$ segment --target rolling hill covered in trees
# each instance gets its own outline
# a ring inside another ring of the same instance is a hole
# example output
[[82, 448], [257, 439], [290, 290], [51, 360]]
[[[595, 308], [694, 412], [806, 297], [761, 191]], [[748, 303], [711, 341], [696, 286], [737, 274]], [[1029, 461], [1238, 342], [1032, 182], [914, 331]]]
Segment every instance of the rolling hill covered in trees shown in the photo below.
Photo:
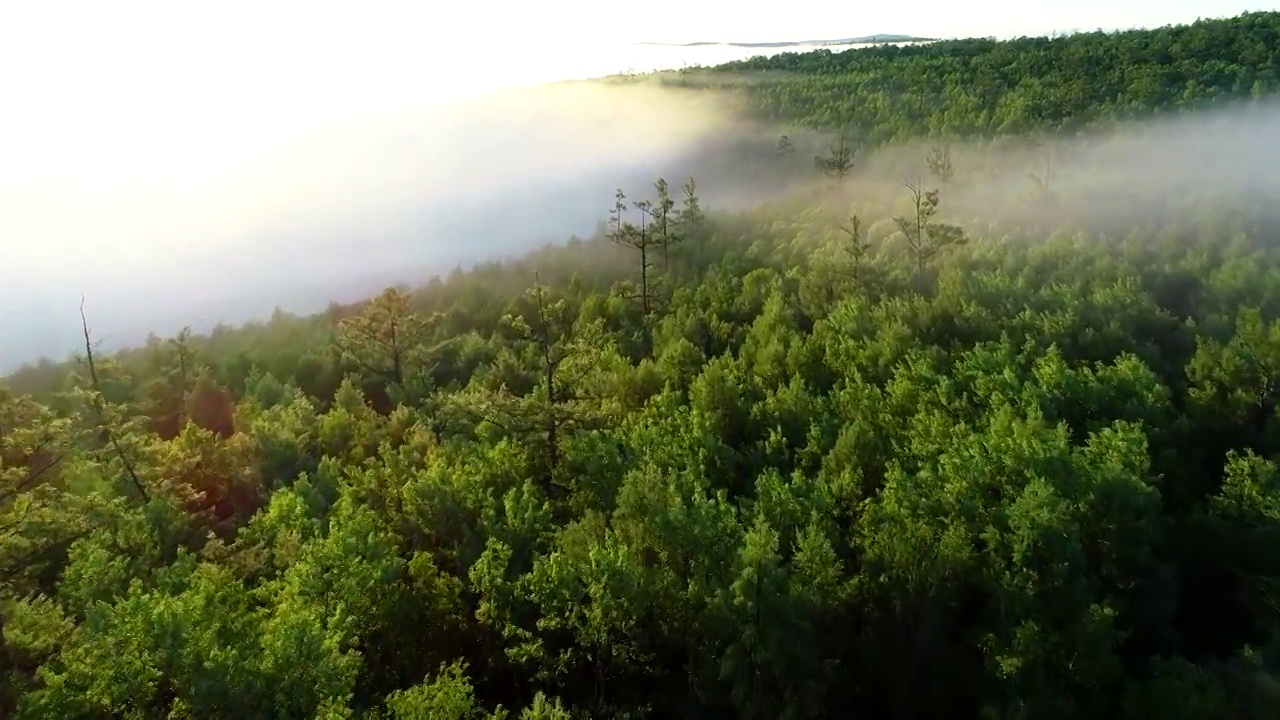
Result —
[[695, 179], [620, 190], [596, 236], [382, 294], [356, 306], [164, 339], [110, 357], [95, 351], [92, 306], [85, 306], [83, 358], [25, 367], [0, 390], [0, 718], [453, 718], [522, 717], [1261, 718], [1280, 712], [1280, 243], [1276, 173], [1228, 173], [1191, 183], [1204, 164], [1108, 166], [1138, 146], [1121, 126], [1134, 117], [1185, 115], [1210, 153], [1217, 126], [1198, 112], [1257, 113], [1280, 81], [1280, 12], [1147, 31], [788, 55], [668, 76], [620, 79], [731, 93], [744, 110], [782, 126], [770, 164], [791, 183], [774, 201], [733, 213], [704, 204]]
[[659, 81], [677, 85], [705, 85], [737, 91], [743, 106], [767, 119], [818, 128], [852, 128], [863, 139], [878, 142], [907, 139], [922, 135], [981, 136], [1049, 129], [1071, 129], [1162, 111], [1189, 109], [1233, 98], [1265, 97], [1280, 87], [1276, 49], [1280, 44], [1280, 22], [1276, 13], [1253, 13], [1229, 19], [1201, 21], [1190, 25], [1112, 33], [1084, 33], [1054, 38], [1022, 38], [1010, 41], [967, 39], [906, 46], [884, 45], [853, 52], [786, 53], [743, 61], [712, 69], [697, 68], [656, 76]]

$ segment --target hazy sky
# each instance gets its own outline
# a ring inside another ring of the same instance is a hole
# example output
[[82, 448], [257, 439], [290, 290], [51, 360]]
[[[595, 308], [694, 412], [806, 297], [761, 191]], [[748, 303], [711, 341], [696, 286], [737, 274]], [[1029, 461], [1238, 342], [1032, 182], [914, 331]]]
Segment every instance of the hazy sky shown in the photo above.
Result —
[[[1277, 6], [1260, 0], [917, 0], [912, 3], [855, 3], [803, 0], [774, 4], [721, 0], [646, 0], [641, 5], [593, 0], [394, 2], [119, 0], [0, 0], [0, 347], [9, 343], [15, 314], [31, 329], [56, 293], [60, 313], [68, 313], [89, 278], [98, 278], [97, 291], [154, 303], [148, 281], [164, 273], [168, 287], [191, 288], [208, 257], [238, 253], [264, 258], [262, 237], [287, 226], [303, 234], [295, 218], [307, 214], [318, 227], [332, 227], [320, 210], [358, 217], [345, 206], [351, 193], [374, 187], [379, 165], [361, 163], [428, 126], [433, 108], [466, 95], [507, 85], [604, 74], [635, 66], [637, 41], [746, 41], [819, 39], [878, 33], [900, 33], [942, 37], [1035, 34], [1064, 30], [1162, 25]], [[438, 151], [403, 157], [404, 164], [442, 164]], [[367, 201], [358, 220], [366, 226], [376, 207]], [[405, 184], [442, 180], [406, 175]], [[701, 50], [700, 61], [728, 60]], [[454, 164], [468, 161], [460, 147]]]
[[[706, 39], [742, 41], [824, 38], [874, 33], [956, 36], [1038, 34], [1061, 30], [1158, 25], [1277, 7], [1275, 0], [921, 0], [910, 3], [847, 3], [828, 0], [793, 0], [777, 5], [736, 0], [645, 0], [641, 14], [633, 4], [582, 0], [430, 2], [225, 0], [217, 4], [164, 0], [43, 0], [0, 3], [0, 175], [0, 204], [13, 204], [12, 185], [24, 187], [23, 203], [67, 180], [90, 192], [144, 182], [180, 192], [228, 172], [309, 125], [364, 112], [384, 112], [454, 96], [469, 89], [610, 69], [598, 46], [643, 40], [678, 42]], [[529, 48], [534, 38], [564, 43], [556, 47]], [[474, 40], [490, 40], [491, 47], [473, 47]]]

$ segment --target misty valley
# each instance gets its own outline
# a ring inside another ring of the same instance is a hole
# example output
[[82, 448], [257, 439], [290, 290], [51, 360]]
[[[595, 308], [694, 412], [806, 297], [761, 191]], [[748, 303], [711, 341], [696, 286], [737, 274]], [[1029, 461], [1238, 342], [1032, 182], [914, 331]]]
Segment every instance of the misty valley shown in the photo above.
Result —
[[[15, 201], [6, 228], [49, 228], [49, 247], [15, 246], [1, 295], [0, 510], [0, 718], [704, 718], [1247, 719], [1280, 715], [1280, 14], [1257, 12], [1154, 29], [818, 48], [775, 43], [772, 54], [718, 64], [507, 89], [428, 109], [323, 128], [278, 151], [268, 172], [230, 175], [207, 194], [167, 187], [162, 206], [97, 198], [83, 215]], [[97, 267], [75, 244], [93, 229], [119, 264]], [[229, 211], [203, 225], [189, 220], [205, 201]], [[56, 294], [39, 278], [64, 261]]]

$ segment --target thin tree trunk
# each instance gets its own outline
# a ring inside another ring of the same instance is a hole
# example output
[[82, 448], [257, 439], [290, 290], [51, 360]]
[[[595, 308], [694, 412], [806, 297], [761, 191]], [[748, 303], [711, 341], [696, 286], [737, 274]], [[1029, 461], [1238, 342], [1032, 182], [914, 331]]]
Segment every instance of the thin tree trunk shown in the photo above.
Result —
[[647, 317], [650, 313], [648, 278], [647, 247], [647, 243], [642, 239], [640, 249], [642, 266], [641, 271], [641, 286], [642, 314]]
[[144, 502], [149, 501], [149, 496], [137, 474], [132, 463], [127, 456], [115, 435], [107, 425], [103, 407], [104, 401], [96, 371], [96, 367], [93, 355], [90, 334], [84, 312], [82, 298], [80, 310], [86, 353], [86, 360], [89, 368], [94, 394], [95, 405], [98, 413], [101, 425], [101, 431], [119, 458], [134, 486]]

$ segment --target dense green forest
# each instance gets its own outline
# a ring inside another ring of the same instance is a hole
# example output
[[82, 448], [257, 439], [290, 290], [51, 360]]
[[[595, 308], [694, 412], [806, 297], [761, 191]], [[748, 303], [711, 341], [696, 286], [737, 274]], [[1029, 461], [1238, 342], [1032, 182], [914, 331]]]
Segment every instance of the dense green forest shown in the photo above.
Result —
[[660, 83], [707, 86], [736, 91], [742, 106], [767, 119], [818, 128], [848, 128], [874, 143], [923, 135], [980, 136], [1053, 128], [1076, 129], [1103, 121], [1142, 116], [1158, 111], [1191, 109], [1227, 99], [1262, 98], [1280, 89], [1280, 13], [1253, 13], [1229, 19], [1201, 21], [1190, 25], [1115, 33], [1096, 32], [1052, 38], [1025, 38], [1009, 41], [971, 39], [902, 46], [885, 45], [854, 52], [792, 52], [733, 63], [711, 70], [696, 68], [656, 76]]
[[[1263, 97], [1280, 83], [1280, 12], [1150, 31], [779, 56], [726, 66], [709, 75], [779, 121], [853, 132], [868, 145], [932, 134], [1003, 137], [918, 158], [924, 180], [904, 185], [838, 139], [806, 169], [821, 188], [736, 213], [703, 206], [696, 183], [623, 189], [594, 237], [385, 293], [355, 306], [163, 339], [109, 357], [95, 351], [92, 303], [85, 306], [83, 357], [25, 367], [0, 390], [0, 717], [43, 718], [792, 718], [854, 715], [895, 718], [1278, 718], [1280, 710], [1280, 375], [1280, 222], [1274, 203], [1211, 184], [1164, 199], [1161, 184], [1128, 187], [1125, 203], [1164, 210], [1123, 224], [1094, 222], [1095, 187], [1050, 184], [1047, 169], [1002, 197], [1002, 212], [951, 211], [1013, 157], [1002, 143], [1014, 130], [1075, 131], [1083, 123], [1216, 99]], [[794, 162], [784, 138], [776, 163]]]

